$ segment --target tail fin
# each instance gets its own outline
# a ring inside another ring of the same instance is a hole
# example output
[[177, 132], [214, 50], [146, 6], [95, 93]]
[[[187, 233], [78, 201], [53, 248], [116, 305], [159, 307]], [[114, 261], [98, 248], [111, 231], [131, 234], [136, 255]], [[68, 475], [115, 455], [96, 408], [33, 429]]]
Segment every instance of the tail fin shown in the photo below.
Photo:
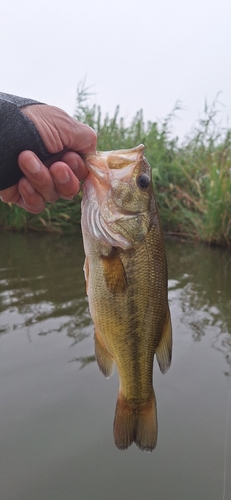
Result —
[[115, 414], [114, 425], [114, 437], [116, 446], [120, 449], [123, 450], [129, 447], [134, 442], [142, 451], [151, 451], [156, 447], [157, 437], [157, 424], [156, 403], [154, 390], [147, 402], [139, 405], [129, 402], [123, 395], [120, 390], [118, 397]]

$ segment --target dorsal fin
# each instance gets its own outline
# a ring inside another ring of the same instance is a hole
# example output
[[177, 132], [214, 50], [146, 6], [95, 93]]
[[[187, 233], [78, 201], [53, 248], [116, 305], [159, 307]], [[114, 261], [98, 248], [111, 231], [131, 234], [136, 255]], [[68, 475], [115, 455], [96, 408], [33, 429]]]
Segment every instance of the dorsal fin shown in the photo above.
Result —
[[167, 307], [167, 311], [166, 318], [161, 338], [159, 343], [156, 349], [156, 355], [159, 366], [162, 373], [166, 372], [170, 366], [171, 362], [172, 348], [172, 332], [171, 319], [170, 314], [169, 307]]

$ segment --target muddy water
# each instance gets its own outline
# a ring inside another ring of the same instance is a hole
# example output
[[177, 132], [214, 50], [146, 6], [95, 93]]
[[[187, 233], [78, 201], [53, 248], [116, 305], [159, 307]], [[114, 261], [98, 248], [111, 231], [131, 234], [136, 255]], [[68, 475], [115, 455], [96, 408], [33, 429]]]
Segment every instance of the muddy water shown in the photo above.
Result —
[[115, 500], [119, 499], [146, 500], [229, 500], [231, 496], [231, 252], [177, 241], [167, 241], [169, 269], [169, 294], [174, 333], [173, 363], [169, 372], [163, 376], [155, 365], [154, 380], [158, 410], [159, 432], [157, 449], [151, 454], [143, 453], [134, 446], [122, 453], [114, 446], [112, 429], [118, 385], [117, 375], [105, 381], [94, 360], [92, 323], [89, 316], [82, 269], [84, 256], [80, 237], [58, 237], [33, 234], [17, 235], [3, 233], [0, 240], [0, 489], [0, 500]]

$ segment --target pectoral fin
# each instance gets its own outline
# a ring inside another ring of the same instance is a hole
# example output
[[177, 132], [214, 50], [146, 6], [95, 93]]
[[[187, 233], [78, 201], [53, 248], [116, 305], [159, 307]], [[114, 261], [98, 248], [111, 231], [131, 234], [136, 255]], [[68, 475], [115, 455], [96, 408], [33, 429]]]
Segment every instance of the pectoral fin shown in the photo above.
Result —
[[95, 353], [97, 362], [100, 369], [106, 378], [109, 378], [112, 373], [113, 373], [114, 369], [114, 361], [112, 357], [108, 352], [101, 338], [97, 333], [96, 330], [94, 334], [95, 346]]
[[113, 294], [126, 291], [127, 286], [127, 282], [126, 273], [121, 259], [116, 249], [113, 249], [109, 257], [102, 257], [103, 265], [103, 269], [105, 281], [108, 289]]
[[166, 318], [161, 338], [159, 343], [156, 349], [156, 355], [159, 366], [162, 373], [166, 372], [170, 366], [171, 362], [172, 348], [172, 330], [170, 312], [168, 306], [167, 311]]

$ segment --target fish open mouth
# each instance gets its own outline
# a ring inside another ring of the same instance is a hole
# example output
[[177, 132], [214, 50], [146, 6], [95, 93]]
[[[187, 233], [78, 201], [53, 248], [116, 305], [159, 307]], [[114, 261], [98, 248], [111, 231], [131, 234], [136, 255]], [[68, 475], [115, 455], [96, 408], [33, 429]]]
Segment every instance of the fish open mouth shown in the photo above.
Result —
[[144, 146], [145, 145], [141, 144], [134, 148], [122, 150], [114, 150], [106, 152], [98, 152], [95, 154], [88, 154], [82, 155], [82, 157], [88, 170], [100, 181], [110, 186], [110, 181], [113, 176], [113, 170], [115, 170], [117, 179], [126, 177], [130, 172], [133, 163], [135, 168], [140, 161], [144, 155]]

